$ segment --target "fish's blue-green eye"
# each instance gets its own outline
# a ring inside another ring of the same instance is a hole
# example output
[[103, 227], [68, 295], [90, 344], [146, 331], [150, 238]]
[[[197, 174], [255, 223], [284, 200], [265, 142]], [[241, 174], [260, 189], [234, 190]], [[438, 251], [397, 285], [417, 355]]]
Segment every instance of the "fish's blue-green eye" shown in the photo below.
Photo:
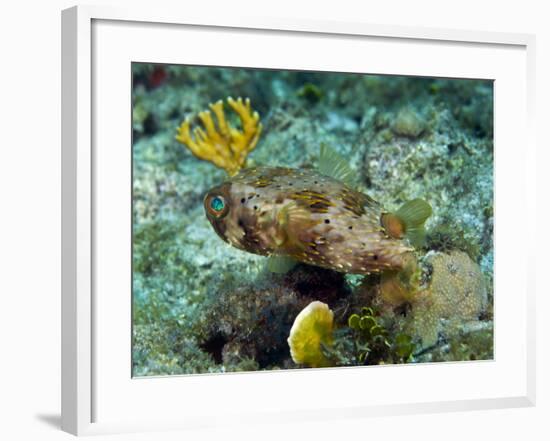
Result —
[[225, 206], [225, 202], [224, 201], [221, 197], [217, 196], [211, 199], [210, 206], [215, 212], [222, 212]]
[[210, 215], [218, 219], [226, 215], [228, 211], [228, 205], [225, 200], [223, 196], [219, 195], [215, 195], [207, 198], [205, 202], [205, 207]]

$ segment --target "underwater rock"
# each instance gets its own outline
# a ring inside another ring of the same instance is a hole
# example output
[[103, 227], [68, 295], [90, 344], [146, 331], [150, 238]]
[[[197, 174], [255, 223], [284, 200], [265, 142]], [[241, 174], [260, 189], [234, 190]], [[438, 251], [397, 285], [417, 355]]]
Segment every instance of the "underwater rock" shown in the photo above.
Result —
[[356, 133], [358, 126], [357, 122], [351, 118], [347, 117], [335, 112], [328, 112], [325, 127], [326, 129], [332, 131], [340, 131], [352, 133]]
[[294, 319], [298, 314], [312, 299], [302, 298], [292, 289], [267, 282], [261, 284], [247, 283], [235, 288], [228, 288], [215, 293], [210, 303], [205, 309], [200, 332], [204, 337], [201, 345], [206, 352], [210, 353], [217, 362], [230, 366], [243, 359], [254, 359], [262, 369], [277, 364], [290, 356], [286, 340]]
[[148, 118], [149, 114], [146, 109], [140, 101], [134, 103], [132, 111], [132, 127], [134, 131], [140, 134], [144, 132], [145, 127], [145, 122]]
[[[404, 137], [387, 139], [388, 130], [380, 129], [371, 139], [364, 160], [364, 180], [369, 186], [368, 191], [370, 196], [379, 201], [391, 212], [404, 202], [418, 197], [427, 201], [433, 207], [433, 214], [427, 223], [429, 246], [438, 242], [444, 245], [435, 249], [449, 250], [443, 243], [460, 244], [459, 248], [470, 252], [462, 244], [475, 244], [476, 262], [483, 263], [482, 272], [492, 273], [491, 258], [493, 251], [493, 218], [490, 214], [493, 206], [493, 154], [489, 149], [492, 140], [467, 137], [450, 111], [445, 110], [435, 114], [430, 122], [430, 133], [420, 138], [410, 138]], [[447, 241], [443, 229], [445, 225], [449, 226], [449, 233], [462, 239], [451, 238]], [[439, 229], [439, 237], [429, 234], [434, 225]]]
[[290, 357], [287, 341], [293, 322], [300, 312], [311, 302], [320, 299], [335, 304], [350, 293], [345, 283], [344, 276], [336, 272], [306, 265], [299, 265], [295, 269], [284, 275], [266, 274], [254, 281], [246, 282], [241, 281], [238, 287], [226, 287], [212, 294], [210, 300], [203, 309], [204, 315], [198, 333], [203, 336], [201, 347], [219, 363], [230, 366], [244, 359], [254, 360], [262, 368], [287, 364]]
[[247, 341], [233, 340], [224, 343], [221, 349], [221, 360], [216, 360], [217, 362], [222, 363], [230, 369], [232, 366], [236, 366], [240, 364], [245, 360], [249, 360], [257, 364], [255, 361], [258, 355], [256, 346], [247, 344]]
[[194, 374], [208, 372], [220, 372], [219, 368], [209, 354], [201, 350], [193, 340], [183, 335], [176, 324], [167, 326], [163, 323], [155, 323], [146, 325], [135, 325], [132, 330], [134, 340], [140, 343], [134, 350], [132, 360], [134, 376], [165, 375], [173, 375]]
[[412, 318], [410, 324], [414, 333], [421, 339], [424, 347], [435, 345], [441, 332], [447, 337], [456, 335], [465, 324], [478, 320], [487, 307], [488, 301], [488, 295], [485, 279], [478, 265], [470, 259], [465, 252], [455, 251], [449, 254], [439, 253], [429, 253], [425, 259], [425, 263], [431, 267], [431, 278], [427, 290], [422, 293], [412, 306]]
[[452, 109], [452, 113], [463, 129], [468, 131], [478, 137], [493, 137], [493, 88], [489, 87], [484, 87], [482, 82], [474, 80], [470, 81], [452, 81], [439, 79], [434, 81], [431, 87], [431, 90], [435, 100], [445, 104], [445, 107]]
[[405, 107], [399, 111], [392, 125], [392, 129], [397, 135], [415, 138], [419, 136], [425, 129], [425, 125], [424, 121], [418, 113], [409, 107]]
[[444, 253], [448, 253], [455, 250], [465, 252], [474, 262], [479, 257], [480, 249], [479, 243], [471, 239], [469, 241], [462, 230], [450, 225], [452, 223], [448, 220], [432, 228], [427, 234], [424, 249], [434, 251], [439, 251]]

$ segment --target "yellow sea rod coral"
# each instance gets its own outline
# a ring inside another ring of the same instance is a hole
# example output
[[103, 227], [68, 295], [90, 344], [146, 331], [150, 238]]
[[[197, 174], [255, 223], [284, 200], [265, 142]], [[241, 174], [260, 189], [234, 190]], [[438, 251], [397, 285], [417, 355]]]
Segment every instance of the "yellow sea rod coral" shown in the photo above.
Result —
[[333, 341], [333, 313], [325, 303], [318, 301], [314, 301], [301, 311], [296, 318], [292, 327], [287, 341], [289, 345], [292, 358], [295, 363], [302, 364], [312, 367], [325, 367], [331, 364], [324, 355], [321, 349], [321, 344], [327, 346], [331, 346]]
[[240, 98], [235, 100], [228, 96], [227, 103], [239, 117], [242, 127], [242, 131], [230, 125], [225, 117], [222, 99], [208, 106], [215, 115], [217, 122], [215, 123], [210, 111], [206, 110], [197, 114], [204, 128], [195, 127], [191, 136], [191, 122], [188, 117], [179, 127], [176, 139], [187, 147], [197, 158], [211, 162], [218, 167], [224, 169], [231, 176], [236, 175], [243, 166], [249, 153], [255, 148], [262, 130], [259, 114], [252, 110], [249, 99], [244, 100]]

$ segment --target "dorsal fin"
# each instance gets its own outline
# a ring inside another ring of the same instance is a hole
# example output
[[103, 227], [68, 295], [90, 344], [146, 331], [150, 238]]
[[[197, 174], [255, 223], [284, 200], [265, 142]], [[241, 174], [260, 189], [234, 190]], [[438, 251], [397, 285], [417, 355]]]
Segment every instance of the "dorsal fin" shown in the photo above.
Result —
[[352, 187], [354, 184], [354, 173], [349, 166], [348, 162], [339, 154], [326, 144], [322, 143], [320, 147], [320, 154], [318, 166], [318, 171], [322, 174], [341, 181]]

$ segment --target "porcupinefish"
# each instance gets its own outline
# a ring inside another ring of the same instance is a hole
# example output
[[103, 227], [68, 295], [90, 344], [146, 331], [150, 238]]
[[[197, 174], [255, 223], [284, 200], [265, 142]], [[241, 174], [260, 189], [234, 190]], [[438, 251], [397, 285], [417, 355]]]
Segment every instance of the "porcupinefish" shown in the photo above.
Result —
[[395, 213], [390, 213], [371, 197], [354, 189], [348, 184], [350, 172], [342, 158], [326, 150], [321, 155], [319, 170], [276, 167], [255, 167], [244, 169], [233, 178], [210, 190], [204, 198], [204, 206], [207, 217], [219, 237], [236, 248], [252, 253], [272, 257], [270, 268], [276, 272], [285, 272], [295, 261], [352, 274], [366, 274], [389, 270], [400, 271], [413, 260], [413, 245], [422, 237], [424, 221], [431, 215], [431, 206], [419, 198], [406, 203]]

